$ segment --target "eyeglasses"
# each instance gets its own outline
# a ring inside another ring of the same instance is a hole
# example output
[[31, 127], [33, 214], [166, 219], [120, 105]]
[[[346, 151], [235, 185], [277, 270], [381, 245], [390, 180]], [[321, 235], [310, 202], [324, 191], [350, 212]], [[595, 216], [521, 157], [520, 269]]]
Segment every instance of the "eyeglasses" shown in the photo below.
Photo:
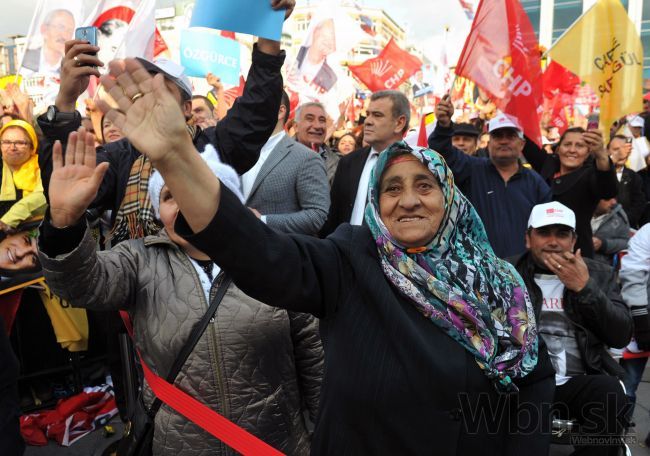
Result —
[[15, 141], [9, 140], [0, 140], [0, 145], [8, 147], [14, 146], [17, 148], [24, 148], [32, 145], [29, 141], [19, 140]]

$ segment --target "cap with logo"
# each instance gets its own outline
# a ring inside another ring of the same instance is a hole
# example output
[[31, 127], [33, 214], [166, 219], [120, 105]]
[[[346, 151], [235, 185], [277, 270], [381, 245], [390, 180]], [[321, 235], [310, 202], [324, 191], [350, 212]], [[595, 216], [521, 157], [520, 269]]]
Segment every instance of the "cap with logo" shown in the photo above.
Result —
[[520, 138], [523, 138], [523, 131], [518, 121], [515, 117], [503, 113], [499, 113], [489, 121], [488, 132], [491, 133], [494, 131], [507, 128], [516, 130]]
[[186, 95], [188, 99], [192, 97], [192, 86], [188, 77], [186, 76], [184, 67], [181, 66], [170, 60], [163, 58], [159, 58], [152, 62], [140, 57], [135, 57], [149, 73], [161, 73], [168, 79], [175, 83], [181, 91]]
[[557, 201], [534, 206], [531, 212], [528, 223], [528, 228], [539, 228], [552, 225], [565, 225], [575, 230], [576, 224], [576, 220], [575, 213], [570, 209]]
[[639, 127], [643, 128], [645, 124], [645, 123], [644, 119], [639, 116], [634, 116], [631, 120], [630, 118], [629, 125], [631, 127]]

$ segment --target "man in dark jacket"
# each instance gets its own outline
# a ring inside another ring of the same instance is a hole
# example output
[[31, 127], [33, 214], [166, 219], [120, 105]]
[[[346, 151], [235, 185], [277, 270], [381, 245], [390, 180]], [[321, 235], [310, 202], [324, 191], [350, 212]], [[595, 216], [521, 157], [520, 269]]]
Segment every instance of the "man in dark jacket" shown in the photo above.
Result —
[[488, 145], [489, 158], [480, 158], [467, 155], [452, 145], [454, 126], [451, 120], [454, 110], [452, 103], [445, 96], [436, 107], [437, 125], [428, 140], [429, 147], [441, 154], [453, 172], [456, 184], [472, 203], [483, 221], [491, 244], [498, 257], [504, 258], [523, 253], [525, 249], [523, 234], [532, 207], [551, 200], [551, 192], [549, 187], [538, 174], [522, 166], [520, 158], [525, 142], [524, 135], [516, 119], [501, 114], [490, 121], [489, 125], [490, 141]]
[[[253, 50], [251, 67], [242, 96], [238, 98], [226, 117], [218, 125], [204, 130], [199, 127], [187, 128], [198, 150], [202, 152], [207, 144], [215, 145], [222, 161], [232, 166], [240, 175], [249, 170], [257, 161], [261, 147], [266, 143], [276, 123], [283, 83], [280, 71], [286, 55], [280, 49], [279, 42], [260, 38]], [[87, 89], [90, 75], [100, 76], [97, 69], [87, 65], [103, 66], [102, 62], [89, 53], [98, 52], [98, 48], [77, 40], [66, 42], [66, 54], [62, 62], [61, 85], [55, 104], [48, 109], [48, 113], [39, 117], [38, 122], [47, 140], [39, 155], [43, 183], [46, 193], [52, 168], [51, 159], [52, 144], [59, 139], [65, 146], [69, 133], [78, 129], [82, 120], [75, 110], [76, 99]], [[98, 148], [98, 162], [108, 161], [110, 165], [91, 209], [98, 215], [107, 210], [112, 210], [111, 224], [114, 224], [125, 196], [125, 192], [134, 162], [142, 155], [125, 139]], [[191, 88], [184, 87], [182, 74], [172, 74], [160, 68], [156, 71], [153, 64], [148, 70], [164, 74], [167, 86], [175, 93], [187, 119], [191, 119]]]
[[632, 228], [640, 228], [639, 223], [643, 214], [646, 204], [646, 196], [643, 189], [643, 182], [641, 177], [634, 171], [625, 165], [632, 151], [632, 145], [624, 135], [615, 135], [610, 141], [607, 147], [611, 159], [615, 166], [618, 183], [618, 190], [617, 199], [628, 217], [629, 223]]
[[590, 446], [588, 440], [574, 444], [587, 454], [594, 455], [619, 454], [621, 434], [624, 426], [627, 401], [619, 380], [625, 374], [607, 351], [607, 347], [624, 347], [630, 340], [632, 333], [632, 317], [621, 297], [614, 279], [613, 270], [608, 266], [581, 256], [580, 252], [572, 253], [576, 242], [575, 213], [557, 201], [535, 206], [531, 213], [526, 239], [527, 252], [513, 262], [527, 286], [535, 310], [539, 333], [548, 348], [556, 373], [556, 389], [554, 407], [559, 418], [577, 420], [585, 437], [605, 436], [611, 445]]

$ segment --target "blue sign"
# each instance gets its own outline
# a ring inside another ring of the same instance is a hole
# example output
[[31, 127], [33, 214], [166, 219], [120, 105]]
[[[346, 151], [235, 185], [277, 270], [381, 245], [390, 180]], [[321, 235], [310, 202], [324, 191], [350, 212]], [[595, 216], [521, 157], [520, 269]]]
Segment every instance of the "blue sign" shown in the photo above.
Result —
[[207, 72], [219, 76], [224, 84], [238, 85], [240, 73], [240, 46], [237, 41], [222, 37], [210, 31], [191, 29], [181, 30], [181, 64], [185, 67], [187, 76], [206, 78]]
[[284, 9], [276, 11], [272, 9], [269, 0], [195, 0], [190, 27], [204, 27], [253, 35], [273, 40], [280, 41], [285, 13]]

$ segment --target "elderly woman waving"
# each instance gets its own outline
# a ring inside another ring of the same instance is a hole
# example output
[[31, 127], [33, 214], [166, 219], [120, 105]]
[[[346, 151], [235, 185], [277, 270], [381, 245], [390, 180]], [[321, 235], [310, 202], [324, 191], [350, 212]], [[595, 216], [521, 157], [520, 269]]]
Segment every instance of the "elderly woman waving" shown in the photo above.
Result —
[[[541, 403], [553, 401], [553, 371], [545, 352], [538, 353], [536, 329], [532, 307], [522, 280], [511, 266], [494, 256], [477, 213], [455, 186], [449, 168], [435, 152], [424, 149], [412, 150], [400, 142], [381, 154], [371, 179], [370, 200], [366, 212], [367, 227], [344, 225], [325, 240], [279, 233], [265, 226], [208, 170], [184, 134], [183, 118], [160, 77], [153, 78], [133, 59], [112, 67], [113, 76], [102, 79], [121, 108], [106, 113], [162, 173], [181, 210], [175, 230], [229, 272], [243, 292], [270, 305], [313, 314], [321, 319], [321, 333], [325, 349], [325, 368], [319, 410], [312, 445], [312, 454], [426, 454], [449, 455], [484, 454], [548, 454], [548, 408]], [[78, 185], [86, 188], [86, 199], [92, 199], [97, 179], [80, 180], [70, 172], [67, 184], [59, 186], [61, 207], [52, 199], [52, 215], [59, 212], [62, 225], [74, 202], [64, 198], [67, 189]], [[516, 416], [525, 401], [529, 409], [520, 423]], [[85, 160], [86, 176], [92, 175], [93, 160]]]

